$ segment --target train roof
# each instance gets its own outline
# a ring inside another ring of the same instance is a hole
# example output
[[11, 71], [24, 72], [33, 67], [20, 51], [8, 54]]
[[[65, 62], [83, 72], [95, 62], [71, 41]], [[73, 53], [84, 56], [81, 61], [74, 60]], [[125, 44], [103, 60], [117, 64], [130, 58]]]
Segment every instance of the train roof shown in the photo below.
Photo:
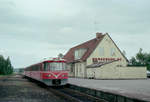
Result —
[[41, 62], [54, 61], [62, 61], [66, 62], [66, 60], [61, 58], [53, 58], [49, 57], [51, 58], [44, 58]]
[[[53, 58], [49, 57], [51, 58], [45, 58], [38, 63], [30, 65], [31, 66], [27, 66], [29, 67], [43, 63], [48, 62], [66, 62], [66, 60], [61, 58]], [[27, 68], [27, 67], [26, 66], [26, 68]]]

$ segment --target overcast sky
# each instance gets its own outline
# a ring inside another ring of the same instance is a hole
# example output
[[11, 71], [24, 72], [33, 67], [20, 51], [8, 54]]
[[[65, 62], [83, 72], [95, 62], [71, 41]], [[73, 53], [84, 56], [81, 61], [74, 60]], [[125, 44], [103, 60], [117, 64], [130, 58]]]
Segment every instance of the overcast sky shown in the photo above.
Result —
[[144, 52], [150, 52], [150, 46], [149, 48], [150, 40], [150, 0], [0, 0], [0, 54], [6, 58], [9, 56], [12, 61], [12, 64], [15, 68], [24, 67], [37, 62], [42, 59], [46, 57], [54, 57], [61, 53], [65, 54], [70, 48], [81, 43], [96, 37], [95, 36], [95, 32], [108, 32], [112, 38], [116, 43], [120, 49], [126, 51], [126, 55], [128, 59], [133, 56], [138, 52], [139, 48], [143, 48]]

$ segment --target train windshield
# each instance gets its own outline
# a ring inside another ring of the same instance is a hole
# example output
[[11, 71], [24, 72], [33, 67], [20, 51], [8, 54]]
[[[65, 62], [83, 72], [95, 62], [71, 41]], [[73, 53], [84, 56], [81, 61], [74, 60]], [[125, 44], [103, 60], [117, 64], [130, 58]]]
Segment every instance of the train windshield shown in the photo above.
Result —
[[66, 70], [66, 63], [61, 62], [63, 63], [57, 62], [53, 62], [51, 63], [45, 63], [45, 71], [53, 71], [62, 70]]

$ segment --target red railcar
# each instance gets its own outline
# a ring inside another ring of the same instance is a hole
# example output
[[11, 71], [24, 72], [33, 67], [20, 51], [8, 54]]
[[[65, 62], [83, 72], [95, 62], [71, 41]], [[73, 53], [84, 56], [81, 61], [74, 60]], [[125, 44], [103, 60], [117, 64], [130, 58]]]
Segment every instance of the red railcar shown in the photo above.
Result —
[[30, 66], [26, 68], [25, 69], [24, 75], [28, 77], [42, 82], [49, 86], [54, 86], [65, 85], [67, 83], [68, 79], [68, 71], [66, 69], [66, 61], [64, 59], [56, 58], [50, 58], [52, 59], [45, 60], [41, 62]]

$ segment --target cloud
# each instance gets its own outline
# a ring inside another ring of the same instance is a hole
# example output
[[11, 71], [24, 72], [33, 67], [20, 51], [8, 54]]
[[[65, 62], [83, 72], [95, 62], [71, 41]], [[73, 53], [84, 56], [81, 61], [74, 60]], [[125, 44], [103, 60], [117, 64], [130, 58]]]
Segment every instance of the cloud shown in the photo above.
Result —
[[71, 32], [73, 29], [70, 27], [63, 27], [65, 28], [61, 28], [60, 31], [60, 32], [65, 33]]
[[147, 47], [149, 43], [150, 32], [149, 28], [150, 24], [149, 19], [150, 17], [149, 8], [150, 1], [148, 0], [140, 1], [142, 0], [127, 0], [123, 1], [117, 0], [81, 0], [53, 0], [55, 1], [47, 0], [12, 0], [1, 0], [0, 3], [0, 39], [0, 47], [1, 45], [0, 54], [4, 55], [5, 57], [9, 56], [12, 60], [14, 67], [23, 67], [30, 64], [34, 63], [44, 57], [56, 56], [60, 53], [64, 54], [72, 47], [95, 37], [95, 32], [108, 32], [117, 44], [121, 50], [125, 50], [128, 58], [134, 55], [138, 50], [141, 46], [145, 51], [150, 51], [150, 49]]

